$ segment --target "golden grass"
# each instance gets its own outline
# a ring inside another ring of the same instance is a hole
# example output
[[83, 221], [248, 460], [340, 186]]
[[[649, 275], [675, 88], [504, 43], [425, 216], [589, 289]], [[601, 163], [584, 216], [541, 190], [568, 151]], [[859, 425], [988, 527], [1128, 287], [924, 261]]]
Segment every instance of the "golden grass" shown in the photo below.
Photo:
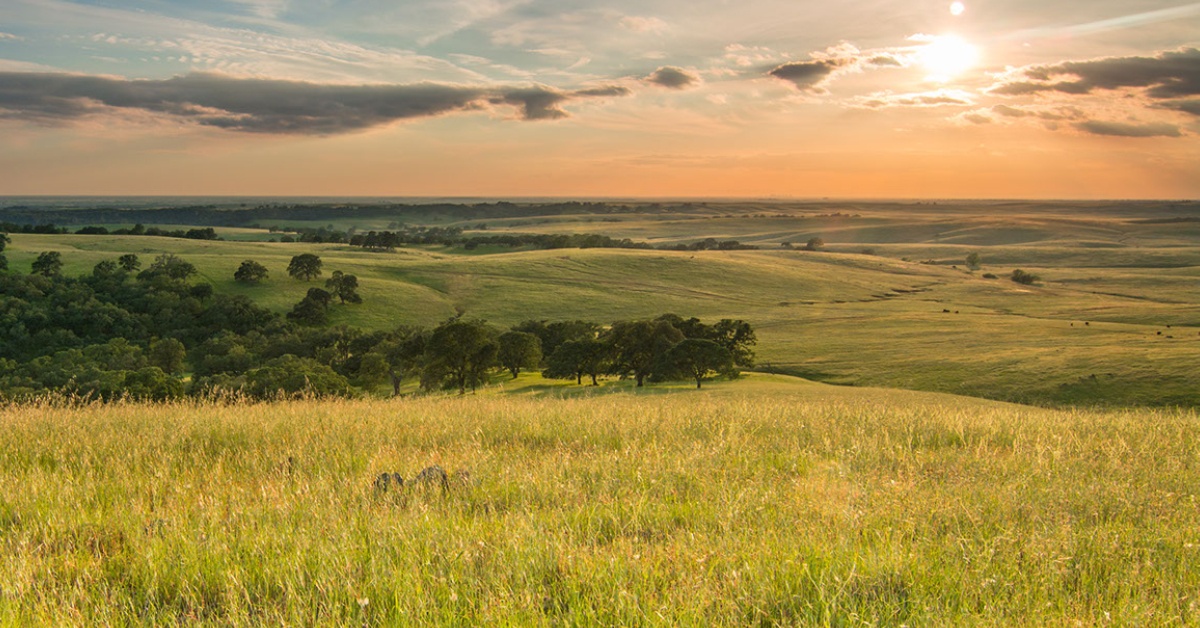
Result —
[[[1200, 463], [1200, 426], [1196, 413], [1168, 411], [1049, 411], [946, 396], [789, 384], [781, 379], [753, 378], [700, 391], [662, 395], [613, 394], [575, 399], [503, 395], [218, 405], [11, 406], [0, 410], [0, 623], [8, 625], [183, 624], [412, 624], [787, 625], [1189, 624], [1200, 621]], [[371, 481], [382, 470], [412, 475], [428, 464], [471, 471], [475, 483], [450, 490], [376, 493]]]

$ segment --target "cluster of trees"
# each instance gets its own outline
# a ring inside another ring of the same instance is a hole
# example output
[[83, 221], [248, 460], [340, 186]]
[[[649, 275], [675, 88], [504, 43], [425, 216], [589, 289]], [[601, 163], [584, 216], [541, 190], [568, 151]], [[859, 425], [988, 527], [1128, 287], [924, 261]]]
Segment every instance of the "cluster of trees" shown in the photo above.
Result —
[[201, 240], [219, 240], [218, 235], [212, 227], [169, 230], [153, 227], [146, 227], [139, 223], [130, 228], [121, 228], [110, 230], [102, 226], [86, 226], [76, 230], [75, 234], [88, 235], [113, 235], [154, 236]]
[[689, 244], [682, 243], [674, 245], [659, 247], [665, 250], [691, 251], [708, 250], [752, 250], [760, 248], [754, 245], [743, 244], [736, 240], [727, 240], [719, 241], [714, 238], [707, 238], [703, 240]]
[[[139, 223], [129, 228], [108, 229], [102, 226], [82, 226], [73, 232], [79, 235], [114, 235], [155, 236], [202, 240], [216, 240], [220, 239], [212, 227], [170, 230], [154, 227], [146, 227]], [[67, 227], [59, 227], [52, 223], [30, 224], [18, 224], [5, 222], [0, 224], [0, 232], [11, 233], [59, 235], [71, 233]]]
[[[432, 329], [408, 328], [373, 333], [346, 327], [305, 326], [252, 304], [246, 297], [216, 294], [208, 283], [191, 284], [195, 266], [171, 254], [161, 255], [146, 265], [134, 254], [99, 262], [88, 275], [64, 277], [60, 254], [49, 252], [40, 255], [36, 273], [0, 272], [0, 398], [12, 399], [50, 392], [106, 399], [122, 397], [162, 400], [183, 396], [234, 393], [266, 398], [282, 395], [350, 395], [390, 383], [398, 393], [404, 381], [417, 381], [423, 390], [472, 390], [498, 370], [516, 376], [524, 369], [540, 369], [549, 377], [596, 380], [603, 375], [633, 378], [639, 382], [686, 378], [700, 382], [715, 375], [730, 375], [753, 363], [754, 331], [743, 321], [724, 320], [712, 325], [671, 315], [640, 321], [619, 321], [607, 327], [585, 321], [528, 321], [505, 331], [478, 320], [452, 319]], [[356, 278], [336, 271], [326, 283], [324, 302], [355, 303]]]

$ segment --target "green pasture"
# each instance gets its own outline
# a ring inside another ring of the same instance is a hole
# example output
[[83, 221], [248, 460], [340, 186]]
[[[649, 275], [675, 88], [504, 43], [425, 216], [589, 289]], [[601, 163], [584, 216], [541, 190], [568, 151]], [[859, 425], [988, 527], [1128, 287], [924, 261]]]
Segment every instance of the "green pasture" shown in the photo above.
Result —
[[[531, 251], [500, 248], [413, 247], [374, 253], [346, 245], [256, 242], [253, 229], [222, 230], [227, 241], [195, 241], [148, 237], [15, 235], [7, 252], [11, 269], [24, 270], [40, 250], [62, 251], [68, 274], [86, 273], [98, 261], [133, 251], [146, 263], [166, 251], [190, 261], [218, 291], [243, 294], [279, 313], [287, 313], [318, 280], [308, 283], [287, 278], [285, 270], [292, 255], [311, 251], [323, 259], [326, 278], [334, 269], [359, 276], [364, 305], [333, 308], [332, 322], [381, 330], [403, 324], [432, 326], [460, 312], [506, 326], [528, 319], [585, 319], [603, 323], [670, 312], [705, 319], [742, 318], [758, 328], [760, 368], [839, 384], [889, 386], [1046, 404], [1195, 405], [1200, 398], [1200, 222], [1144, 222], [1182, 214], [1171, 204], [1075, 204], [983, 203], [972, 205], [803, 204], [698, 205], [689, 213], [556, 216], [464, 221], [462, 227], [487, 222], [487, 232], [587, 232], [665, 243], [732, 238], [762, 246], [750, 251], [674, 251], [606, 249]], [[257, 287], [236, 283], [232, 272], [247, 258], [268, 266], [271, 278]], [[1028, 287], [1007, 280], [1016, 267], [1043, 278]], [[826, 240], [824, 251], [785, 249], [782, 241], [802, 247], [810, 236]], [[982, 255], [982, 268], [969, 272], [964, 260], [971, 251]]]

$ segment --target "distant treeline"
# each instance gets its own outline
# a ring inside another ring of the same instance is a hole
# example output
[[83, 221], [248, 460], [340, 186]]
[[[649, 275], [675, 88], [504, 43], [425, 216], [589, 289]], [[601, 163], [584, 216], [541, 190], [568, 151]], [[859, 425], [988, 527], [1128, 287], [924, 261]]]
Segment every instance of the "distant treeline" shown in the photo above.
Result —
[[[51, 251], [39, 255], [31, 273], [0, 271], [0, 399], [19, 400], [46, 394], [72, 395], [87, 399], [165, 399], [226, 394], [263, 398], [296, 395], [357, 395], [389, 383], [397, 395], [405, 381], [416, 380], [421, 390], [469, 390], [480, 385], [499, 370], [516, 377], [522, 369], [541, 369], [546, 377], [595, 382], [603, 376], [635, 379], [639, 386], [646, 382], [686, 379], [700, 383], [713, 376], [733, 376], [753, 363], [754, 331], [746, 321], [724, 319], [711, 325], [669, 314], [651, 320], [617, 321], [606, 326], [586, 321], [527, 321], [507, 330], [480, 321], [455, 317], [433, 328], [400, 327], [389, 332], [300, 324], [257, 306], [246, 297], [214, 293], [211, 284], [189, 282], [196, 268], [174, 255], [161, 255], [145, 268], [134, 253], [99, 262], [87, 276], [63, 277], [61, 254]], [[0, 262], [6, 239], [0, 235]]]
[[[172, 230], [168, 230], [155, 227], [146, 227], [138, 222], [134, 227], [126, 228], [109, 229], [101, 226], [86, 226], [76, 229], [73, 233], [82, 235], [139, 235], [205, 240], [215, 240], [220, 239], [212, 227]], [[35, 234], [43, 234], [52, 235], [72, 233], [67, 227], [59, 226], [53, 223], [31, 224], [19, 224], [3, 221], [0, 225], [0, 233]]]
[[142, 209], [123, 208], [51, 209], [22, 206], [0, 207], [0, 221], [22, 225], [52, 223], [64, 225], [109, 224], [166, 224], [238, 227], [282, 221], [376, 220], [385, 219], [412, 222], [416, 217], [423, 221], [438, 220], [451, 221], [549, 216], [568, 214], [592, 214], [601, 215], [688, 212], [704, 203], [688, 203], [666, 204], [658, 203], [622, 204], [599, 202], [518, 203], [497, 202], [472, 204], [437, 203], [429, 204], [390, 204], [368, 205], [344, 204], [268, 204], [242, 208], [219, 207], [215, 205]]

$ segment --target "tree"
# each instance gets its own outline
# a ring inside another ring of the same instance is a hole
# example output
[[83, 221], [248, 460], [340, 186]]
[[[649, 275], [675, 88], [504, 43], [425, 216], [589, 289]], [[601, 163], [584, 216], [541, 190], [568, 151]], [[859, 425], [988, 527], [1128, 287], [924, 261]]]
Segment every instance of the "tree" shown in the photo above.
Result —
[[732, 353], [724, 347], [714, 341], [696, 338], [687, 338], [670, 348], [664, 359], [666, 367], [664, 375], [673, 377], [676, 373], [695, 378], [697, 389], [701, 389], [701, 381], [711, 373], [728, 373], [732, 371], [734, 361]]
[[119, 257], [117, 261], [118, 265], [124, 270], [128, 272], [135, 272], [141, 267], [141, 263], [137, 255], [133, 254], [124, 254]]
[[292, 311], [287, 314], [287, 318], [302, 324], [311, 325], [321, 325], [328, 322], [327, 310], [332, 301], [332, 295], [326, 291], [315, 287], [309, 289], [305, 297], [293, 307]]
[[149, 364], [154, 366], [169, 374], [176, 374], [181, 372], [186, 356], [186, 350], [182, 342], [174, 338], [166, 338], [150, 342], [149, 348]]
[[823, 239], [819, 237], [813, 237], [808, 240], [805, 246], [806, 250], [814, 251], [819, 249], [823, 247], [825, 243]]
[[1011, 275], [1011, 280], [1019, 284], [1028, 285], [1032, 284], [1040, 280], [1040, 277], [1022, 270], [1020, 269], [1015, 269]]
[[752, 348], [757, 342], [755, 333], [750, 324], [742, 320], [723, 319], [711, 327], [709, 335], [705, 338], [712, 340], [729, 351], [733, 358], [735, 366], [748, 368], [754, 366], [755, 355]]
[[8, 267], [7, 260], [3, 253], [7, 244], [11, 241], [7, 234], [0, 232], [0, 271], [6, 271]]
[[581, 320], [552, 322], [547, 324], [546, 321], [527, 320], [513, 327], [513, 331], [532, 333], [540, 339], [543, 357], [548, 357], [553, 354], [562, 343], [573, 341], [596, 338], [600, 328], [598, 324]]
[[643, 387], [645, 378], [652, 373], [656, 364], [671, 346], [684, 339], [684, 335], [667, 321], [620, 321], [613, 324], [604, 337], [612, 347], [613, 357], [609, 371], [617, 375], [635, 377], [637, 387]]
[[421, 378], [422, 387], [428, 389], [438, 387], [458, 390], [463, 395], [468, 387], [475, 388], [486, 380], [487, 371], [495, 365], [498, 347], [494, 331], [482, 321], [468, 321], [453, 319], [434, 329], [425, 346], [425, 363]]
[[361, 296], [357, 293], [358, 281], [356, 276], [345, 274], [341, 271], [333, 271], [331, 278], [326, 281], [326, 286], [335, 297], [336, 295], [343, 305], [347, 302], [357, 304], [362, 302]]
[[597, 376], [607, 368], [610, 348], [607, 344], [596, 339], [587, 339], [563, 342], [547, 360], [547, 367], [543, 372], [544, 377], [556, 379], [574, 379], [582, 386], [582, 375], [589, 375], [593, 386], [598, 386]]
[[497, 359], [501, 366], [509, 371], [514, 379], [518, 377], [521, 368], [535, 368], [540, 364], [542, 357], [541, 343], [538, 337], [530, 333], [515, 331], [508, 331], [498, 337], [498, 350]]
[[268, 277], [268, 269], [258, 262], [251, 260], [244, 260], [234, 274], [235, 280], [242, 283], [256, 284]]
[[414, 327], [402, 327], [391, 333], [389, 338], [378, 344], [372, 351], [381, 354], [388, 367], [394, 395], [399, 395], [401, 385], [406, 377], [413, 373], [419, 373], [424, 366], [426, 347], [429, 335], [425, 330]]
[[139, 280], [148, 281], [163, 278], [178, 280], [185, 280], [197, 272], [195, 266], [173, 254], [168, 253], [157, 256], [150, 266], [137, 275]]
[[32, 264], [32, 273], [48, 277], [56, 277], [60, 275], [63, 264], [60, 253], [56, 251], [41, 252]]
[[965, 257], [965, 262], [969, 270], [977, 270], [981, 268], [982, 258], [978, 252], [971, 252]]
[[322, 262], [318, 256], [310, 253], [306, 253], [292, 257], [287, 269], [289, 276], [300, 280], [309, 281], [321, 275]]

